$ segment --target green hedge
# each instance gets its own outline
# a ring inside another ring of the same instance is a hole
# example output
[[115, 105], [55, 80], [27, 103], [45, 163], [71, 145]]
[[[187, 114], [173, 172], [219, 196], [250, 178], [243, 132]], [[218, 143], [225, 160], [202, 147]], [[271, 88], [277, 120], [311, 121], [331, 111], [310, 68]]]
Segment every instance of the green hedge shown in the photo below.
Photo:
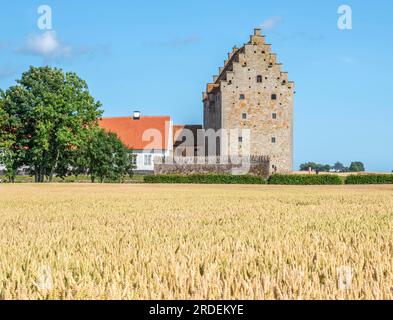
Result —
[[275, 174], [270, 177], [268, 183], [274, 185], [339, 185], [343, 184], [343, 179], [336, 175], [328, 175], [324, 174], [316, 175], [301, 175], [291, 174], [287, 175], [279, 174]]
[[345, 183], [350, 185], [361, 184], [393, 184], [393, 175], [391, 174], [387, 175], [379, 174], [368, 174], [366, 175], [351, 175], [346, 178]]
[[193, 175], [153, 175], [144, 177], [144, 183], [152, 183], [175, 184], [266, 184], [267, 182], [264, 178], [248, 175], [241, 176], [212, 174], [197, 174]]

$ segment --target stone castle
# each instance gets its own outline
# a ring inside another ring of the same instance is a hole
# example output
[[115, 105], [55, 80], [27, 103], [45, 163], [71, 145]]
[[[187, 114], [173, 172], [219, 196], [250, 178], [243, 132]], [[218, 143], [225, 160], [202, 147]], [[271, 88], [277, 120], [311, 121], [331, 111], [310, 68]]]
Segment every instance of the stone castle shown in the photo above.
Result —
[[[284, 173], [293, 171], [293, 136], [294, 82], [288, 80], [288, 73], [282, 70], [282, 65], [278, 63], [276, 54], [272, 53], [270, 44], [265, 43], [265, 38], [262, 34], [260, 29], [255, 29], [248, 43], [240, 48], [234, 47], [223, 67], [219, 69], [219, 75], [213, 77], [213, 82], [208, 84], [206, 90], [203, 94], [204, 114], [204, 130], [212, 129], [217, 131], [223, 129], [249, 129], [249, 146], [251, 155], [262, 155], [270, 157], [270, 171]], [[224, 148], [219, 145], [215, 154], [219, 155]], [[244, 138], [239, 136], [240, 149]]]
[[[240, 155], [247, 165], [246, 168], [251, 174], [267, 176], [271, 173], [290, 173], [293, 168], [293, 121], [294, 83], [288, 80], [288, 75], [277, 61], [276, 55], [271, 52], [271, 45], [266, 44], [260, 29], [255, 30], [248, 43], [240, 48], [234, 48], [219, 71], [219, 75], [214, 77], [213, 82], [207, 85], [207, 90], [203, 94], [204, 116], [203, 125], [174, 125], [170, 116], [145, 116], [138, 112], [134, 112], [133, 116], [101, 119], [100, 125], [104, 130], [116, 133], [120, 138], [136, 155], [136, 171], [146, 173], [150, 172], [163, 173], [197, 173], [216, 172], [227, 173], [239, 171], [238, 164], [232, 159]], [[224, 137], [227, 132], [231, 136], [230, 141]], [[221, 161], [229, 156], [231, 162]], [[234, 141], [235, 147], [226, 147]], [[173, 156], [176, 161], [167, 162]]]

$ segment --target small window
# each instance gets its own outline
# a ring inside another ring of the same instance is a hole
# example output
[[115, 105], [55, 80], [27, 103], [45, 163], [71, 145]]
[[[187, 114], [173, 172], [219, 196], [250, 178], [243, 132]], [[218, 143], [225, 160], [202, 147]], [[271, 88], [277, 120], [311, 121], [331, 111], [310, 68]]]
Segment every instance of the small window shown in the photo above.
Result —
[[271, 97], [272, 100], [277, 100], [277, 95], [276, 94], [272, 94]]
[[242, 115], [242, 119], [245, 120], [247, 120], [248, 116], [247, 118], [247, 113], [243, 113]]
[[272, 136], [271, 141], [273, 144], [276, 143], [276, 139], [277, 138], [273, 137]]
[[272, 114], [272, 119], [277, 119], [277, 114], [275, 113]]
[[238, 139], [239, 143], [242, 143], [243, 142], [243, 138], [240, 136]]
[[144, 155], [144, 165], [149, 166], [152, 164], [152, 155]]
[[262, 79], [263, 79], [261, 75], [258, 75], [257, 78], [257, 83], [262, 83]]
[[240, 100], [244, 100], [245, 99], [245, 95], [244, 94], [240, 94]]

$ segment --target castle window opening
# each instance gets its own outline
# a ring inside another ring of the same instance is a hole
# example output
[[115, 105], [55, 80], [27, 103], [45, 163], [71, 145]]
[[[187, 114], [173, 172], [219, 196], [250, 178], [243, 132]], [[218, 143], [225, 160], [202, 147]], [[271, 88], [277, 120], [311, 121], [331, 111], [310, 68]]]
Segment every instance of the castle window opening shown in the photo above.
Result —
[[262, 77], [263, 76], [259, 75], [257, 77], [257, 83], [262, 83]]

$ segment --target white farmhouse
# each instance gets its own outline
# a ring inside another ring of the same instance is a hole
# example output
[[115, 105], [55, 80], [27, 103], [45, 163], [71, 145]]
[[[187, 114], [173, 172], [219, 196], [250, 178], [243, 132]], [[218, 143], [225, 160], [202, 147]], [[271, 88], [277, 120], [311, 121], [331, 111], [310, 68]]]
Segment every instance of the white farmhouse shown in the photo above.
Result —
[[106, 131], [116, 133], [119, 138], [136, 156], [135, 163], [136, 167], [134, 172], [142, 174], [154, 172], [154, 157], [167, 157], [171, 155], [173, 151], [173, 124], [170, 116], [141, 116], [140, 112], [134, 112], [133, 116], [125, 117], [113, 117], [100, 119], [99, 126]]

